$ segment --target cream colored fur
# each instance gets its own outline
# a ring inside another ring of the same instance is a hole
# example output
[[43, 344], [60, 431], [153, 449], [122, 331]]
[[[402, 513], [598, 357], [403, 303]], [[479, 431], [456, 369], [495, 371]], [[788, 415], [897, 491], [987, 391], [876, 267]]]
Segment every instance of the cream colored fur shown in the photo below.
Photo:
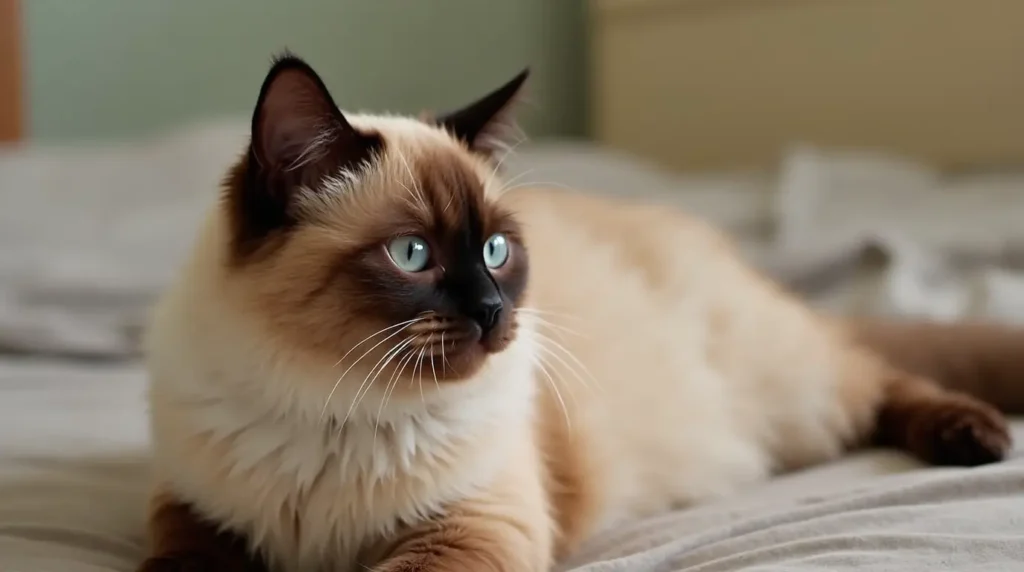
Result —
[[[336, 356], [322, 360], [284, 343], [254, 307], [253, 282], [228, 267], [225, 213], [213, 211], [188, 266], [157, 308], [148, 343], [152, 380], [151, 401], [158, 487], [194, 504], [202, 513], [248, 536], [286, 572], [357, 570], [389, 536], [439, 514], [457, 511], [498, 523], [493, 533], [521, 558], [521, 570], [545, 570], [553, 558], [604, 526], [732, 492], [781, 468], [825, 460], [866, 434], [881, 396], [884, 366], [846, 341], [843, 333], [748, 270], [719, 233], [681, 214], [543, 190], [501, 192], [488, 167], [477, 163], [491, 198], [513, 206], [524, 226], [531, 259], [531, 286], [515, 343], [489, 361], [473, 379], [394, 394], [385, 408], [384, 382], [373, 384], [357, 406], [351, 407], [372, 363], [356, 365], [324, 406], [340, 374]], [[413, 120], [356, 116], [351, 123], [380, 130], [389, 146], [380, 171], [399, 180], [424, 149], [448, 144], [441, 132]], [[331, 202], [310, 200], [306, 208], [328, 209]]]

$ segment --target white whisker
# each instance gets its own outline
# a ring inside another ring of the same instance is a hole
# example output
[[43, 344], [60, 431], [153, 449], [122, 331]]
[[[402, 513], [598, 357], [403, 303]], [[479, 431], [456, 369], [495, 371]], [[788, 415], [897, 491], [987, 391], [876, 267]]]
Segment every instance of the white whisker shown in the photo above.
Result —
[[398, 180], [398, 182], [401, 186], [412, 198], [412, 202], [404, 201], [411, 206], [416, 207], [416, 203], [418, 202], [421, 208], [425, 208], [422, 198], [418, 197], [417, 194], [404, 183]]
[[348, 350], [333, 366], [336, 367], [350, 354], [358, 347], [375, 336], [395, 328], [424, 319], [425, 318], [420, 317], [419, 317], [397, 323], [382, 329], [368, 336]]
[[445, 356], [444, 332], [442, 330], [441, 335], [441, 342], [442, 364], [442, 370], [443, 376], [446, 372], [445, 366], [450, 367]]
[[[360, 385], [340, 426], [343, 428], [349, 417], [371, 388], [376, 379], [383, 367], [371, 381], [370, 377], [382, 362], [386, 365], [401, 349], [408, 340], [403, 340], [398, 342], [382, 356], [374, 366], [370, 370]], [[389, 338], [402, 331], [402, 329], [388, 337]]]
[[350, 370], [371, 352], [389, 339], [400, 333], [413, 324], [425, 318], [416, 318], [390, 326], [372, 334], [348, 350], [334, 365], [334, 368], [339, 364], [357, 347], [377, 335], [397, 327], [401, 328], [389, 335], [365, 352], [343, 372], [334, 384], [326, 400], [319, 419], [322, 420], [327, 410], [332, 397], [342, 381]]
[[[409, 338], [400, 343], [391, 354], [387, 361], [377, 370], [364, 396], [364, 398], [366, 394], [386, 368], [406, 347], [412, 343], [412, 339]], [[379, 423], [379, 419], [384, 403], [384, 396], [386, 396], [392, 382], [395, 378], [396, 369], [386, 385], [382, 396], [381, 405], [377, 414], [377, 423]]]
[[555, 182], [533, 181], [528, 181], [512, 186], [508, 186], [501, 191], [502, 194], [519, 189], [524, 188], [552, 187], [567, 190], [573, 192], [578, 192], [578, 189], [567, 185]]
[[507, 180], [503, 182], [502, 186], [494, 192], [494, 197], [499, 198], [505, 194], [509, 190], [516, 181], [528, 175], [533, 173], [536, 169], [528, 169], [511, 177]]
[[567, 427], [567, 428], [571, 429], [571, 422], [567, 407], [554, 379], [545, 367], [542, 361], [538, 360], [535, 365], [540, 372], [544, 374], [556, 396], [564, 415]]
[[422, 382], [423, 360], [427, 347], [426, 343], [421, 349], [412, 373], [412, 378], [416, 377], [417, 368], [419, 368], [419, 377], [417, 381], [419, 391], [421, 395], [421, 400], [425, 407], [426, 406], [424, 391], [423, 393]]
[[536, 363], [543, 367], [548, 375], [552, 377], [554, 381], [558, 383], [559, 387], [567, 391], [570, 401], [576, 403], [576, 398], [572, 384], [568, 383], [561, 374], [557, 365], [546, 359], [544, 353], [539, 353], [534, 356]]
[[[436, 373], [434, 358], [433, 348], [431, 346], [430, 362], [432, 374], [435, 385], [438, 390], [440, 390], [438, 379]], [[432, 342], [432, 333], [431, 336], [428, 340], [428, 344]]]
[[[547, 336], [539, 332], [534, 332], [543, 341], [552, 345], [559, 350], [570, 360], [600, 389], [600, 385], [597, 380], [583, 363], [570, 351], [558, 342]], [[590, 388], [589, 383], [583, 378], [579, 372], [549, 347], [542, 343], [537, 346], [539, 348], [561, 364], [571, 373], [586, 387]]]
[[560, 334], [566, 333], [583, 338], [588, 337], [568, 327], [548, 320], [539, 316], [534, 315], [530, 317], [540, 325], [551, 329], [553, 334], [557, 335], [564, 341], [565, 338]]
[[485, 183], [485, 189], [489, 188], [498, 174], [501, 167], [507, 158], [523, 143], [528, 139], [524, 138], [522, 138], [505, 151], [492, 170]]
[[411, 180], [416, 193], [414, 196], [418, 197], [421, 205], [425, 211], [429, 211], [422, 191], [418, 186], [417, 180], [412, 171], [407, 160], [401, 150], [397, 146], [395, 150], [405, 169]]
[[522, 307], [517, 309], [514, 311], [532, 315], [549, 316], [573, 320], [578, 322], [582, 321], [580, 317], [565, 313], [531, 307]]
[[[401, 375], [407, 365], [415, 354], [414, 350], [404, 357], [400, 359], [395, 371], [387, 383], [377, 415], [374, 432], [374, 443], [375, 445], [381, 415], [384, 409], [390, 401], [390, 398], [400, 382]], [[412, 337], [404, 347], [403, 345], [403, 350], [407, 349], [413, 341]]]
[[323, 158], [326, 154], [328, 146], [338, 138], [338, 131], [325, 125], [317, 125], [318, 131], [317, 135], [310, 140], [305, 147], [294, 160], [284, 169], [287, 171], [294, 171], [306, 165], [317, 161]]

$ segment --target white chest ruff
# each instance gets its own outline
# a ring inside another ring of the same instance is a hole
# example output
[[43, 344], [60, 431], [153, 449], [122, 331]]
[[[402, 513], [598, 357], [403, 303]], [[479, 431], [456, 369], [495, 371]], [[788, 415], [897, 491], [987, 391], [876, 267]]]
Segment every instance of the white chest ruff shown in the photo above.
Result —
[[[457, 441], [446, 442], [439, 436], [414, 433], [415, 427], [399, 425], [378, 430], [376, 444], [365, 426], [353, 428], [352, 435], [332, 441], [328, 435], [294, 431], [286, 433], [281, 426], [251, 425], [220, 439], [194, 435], [187, 441], [201, 446], [182, 452], [189, 457], [180, 459], [161, 457], [160, 468], [176, 492], [195, 502], [204, 513], [248, 534], [253, 542], [266, 550], [285, 570], [317, 570], [323, 564], [353, 564], [359, 549], [403, 522], [412, 522], [441, 510], [446, 502], [472, 494], [476, 486], [485, 482], [498, 462], [484, 451], [470, 459], [464, 454], [454, 464], [442, 453], [460, 447]], [[417, 443], [407, 441], [412, 434]]]
[[[341, 430], [268, 413], [266, 408], [248, 407], [234, 392], [234, 384], [206, 377], [206, 368], [173, 360], [155, 360], [151, 398], [157, 475], [161, 483], [207, 516], [245, 534], [285, 571], [345, 570], [355, 564], [359, 551], [405, 522], [413, 522], [442, 511], [446, 503], [469, 496], [489, 481], [502, 464], [508, 441], [528, 435], [533, 395], [532, 368], [524, 346], [485, 370], [480, 379], [469, 380], [422, 403], [419, 394], [398, 404], [393, 398], [377, 424], [379, 398], [370, 393], [364, 407], [357, 408]], [[322, 405], [323, 395], [310, 399]]]

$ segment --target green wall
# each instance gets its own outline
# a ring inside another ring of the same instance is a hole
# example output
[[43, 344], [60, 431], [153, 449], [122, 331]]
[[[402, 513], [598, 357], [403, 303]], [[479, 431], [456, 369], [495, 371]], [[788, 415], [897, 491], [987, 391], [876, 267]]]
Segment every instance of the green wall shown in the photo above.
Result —
[[407, 112], [450, 107], [464, 103], [505, 81], [526, 64], [535, 70], [529, 96], [519, 116], [531, 136], [581, 134], [584, 128], [583, 0], [28, 0], [23, 3], [28, 54], [29, 134], [36, 140], [121, 137], [152, 133], [185, 121], [250, 112], [272, 53], [285, 46], [309, 61], [322, 75], [342, 108]]

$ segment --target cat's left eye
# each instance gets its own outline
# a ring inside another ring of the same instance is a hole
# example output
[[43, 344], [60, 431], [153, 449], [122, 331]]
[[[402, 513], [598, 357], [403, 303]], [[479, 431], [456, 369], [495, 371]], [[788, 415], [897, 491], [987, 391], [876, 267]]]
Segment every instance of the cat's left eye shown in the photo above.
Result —
[[483, 250], [483, 256], [485, 264], [492, 269], [498, 269], [506, 263], [509, 257], [509, 246], [508, 241], [505, 235], [499, 233], [493, 235], [485, 242]]
[[387, 245], [388, 254], [395, 265], [402, 270], [412, 273], [419, 272], [425, 269], [430, 261], [430, 251], [427, 242], [422, 238], [415, 236], [401, 236], [393, 239]]

